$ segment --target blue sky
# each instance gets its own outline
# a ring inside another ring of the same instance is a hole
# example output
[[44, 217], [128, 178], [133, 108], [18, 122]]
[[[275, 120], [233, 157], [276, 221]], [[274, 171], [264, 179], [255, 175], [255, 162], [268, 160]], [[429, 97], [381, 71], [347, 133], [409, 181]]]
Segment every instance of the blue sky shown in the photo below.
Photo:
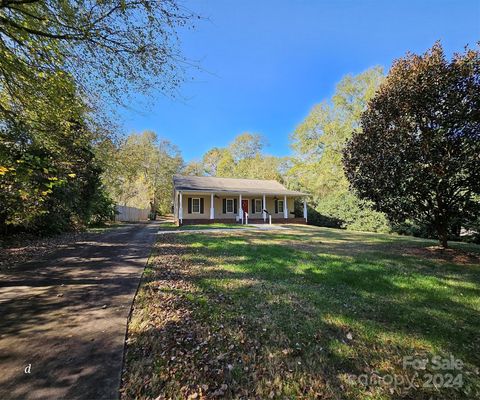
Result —
[[149, 100], [150, 107], [144, 111], [122, 110], [126, 134], [150, 129], [179, 146], [186, 161], [200, 158], [204, 152], [215, 146], [225, 147], [237, 134], [247, 131], [263, 134], [268, 142], [267, 153], [280, 156], [289, 154], [289, 135], [307, 114], [313, 105], [332, 95], [337, 82], [346, 74], [355, 74], [376, 65], [381, 65], [388, 69], [392, 61], [410, 51], [418, 53], [426, 50], [437, 40], [441, 40], [447, 52], [461, 51], [467, 43], [472, 47], [480, 38], [480, 0], [434, 1], [419, 1], [289, 0], [241, 0], [191, 0], [182, 2], [185, 6], [206, 18], [198, 23], [194, 30], [180, 32], [184, 56], [199, 62], [202, 70], [187, 70], [190, 80], [181, 87], [182, 99], [173, 99], [158, 93]]

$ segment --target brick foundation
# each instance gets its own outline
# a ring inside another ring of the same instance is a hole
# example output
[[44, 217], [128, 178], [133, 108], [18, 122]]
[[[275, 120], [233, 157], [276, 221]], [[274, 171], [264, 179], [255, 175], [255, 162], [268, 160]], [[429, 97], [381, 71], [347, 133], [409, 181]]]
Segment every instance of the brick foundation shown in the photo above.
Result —
[[183, 219], [183, 221], [182, 225], [190, 225], [203, 224], [224, 223], [231, 224], [235, 224], [237, 223], [235, 219], [187, 219]]
[[[234, 219], [183, 219], [182, 225], [211, 224], [216, 223], [237, 224], [241, 224]], [[298, 224], [307, 224], [304, 218], [299, 217], [297, 218], [290, 218], [286, 219], [282, 218], [272, 218], [272, 224], [287, 224], [291, 223]], [[268, 224], [268, 217], [265, 223], [262, 219], [248, 219], [249, 224]], [[179, 221], [176, 221], [177, 225], [179, 225]]]

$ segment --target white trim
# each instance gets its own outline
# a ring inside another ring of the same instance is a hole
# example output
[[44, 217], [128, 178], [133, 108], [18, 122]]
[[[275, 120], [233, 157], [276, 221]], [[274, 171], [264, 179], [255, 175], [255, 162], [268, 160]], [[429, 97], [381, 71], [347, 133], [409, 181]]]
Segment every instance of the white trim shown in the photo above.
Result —
[[183, 193], [181, 192], [179, 192], [179, 219], [181, 225], [183, 221]]
[[214, 193], [211, 193], [211, 198], [210, 202], [211, 200], [210, 215], [210, 219], [214, 219], [215, 212], [214, 205]]
[[308, 218], [307, 217], [308, 213], [307, 212], [307, 202], [305, 198], [304, 197], [303, 204], [303, 215], [306, 222], [308, 222]]
[[178, 218], [178, 196], [176, 191], [174, 191], [174, 219], [177, 220]]
[[[192, 214], [201, 214], [201, 199], [200, 197], [196, 198], [193, 198], [192, 196], [191, 201], [192, 199], [192, 205], [191, 203], [192, 209], [191, 208]], [[194, 200], [198, 200], [198, 212], [194, 211]]]
[[266, 211], [266, 196], [264, 193], [263, 198], [262, 210], [263, 218], [264, 222], [266, 222], [266, 217], [267, 215], [265, 209]]
[[[225, 199], [226, 201], [225, 213], [227, 214], [233, 214], [235, 213], [234, 208], [234, 199], [232, 198], [227, 198]], [[232, 211], [228, 211], [228, 201], [231, 201], [232, 203]]]
[[238, 210], [238, 216], [242, 223], [243, 223], [243, 213], [244, 215], [242, 204], [242, 194], [239, 195]]

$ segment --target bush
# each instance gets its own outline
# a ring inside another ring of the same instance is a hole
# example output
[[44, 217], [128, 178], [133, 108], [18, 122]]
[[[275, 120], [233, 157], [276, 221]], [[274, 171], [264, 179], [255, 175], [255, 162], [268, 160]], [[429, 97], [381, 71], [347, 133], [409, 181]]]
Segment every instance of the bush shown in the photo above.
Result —
[[411, 221], [408, 220], [402, 223], [392, 224], [392, 230], [397, 233], [402, 235], [433, 239], [437, 237], [436, 236], [434, 228]]
[[391, 232], [390, 224], [384, 214], [374, 211], [368, 202], [359, 199], [352, 194], [347, 192], [343, 192], [330, 195], [319, 199], [315, 208], [318, 213], [331, 221], [335, 221], [342, 228], [350, 230], [377, 232]]
[[10, 140], [0, 141], [0, 234], [6, 235], [18, 232], [27, 232], [47, 234], [53, 234], [74, 229], [78, 229], [93, 224], [104, 222], [113, 216], [114, 205], [107, 195], [101, 184], [100, 177], [101, 172], [88, 139], [75, 141], [65, 140], [63, 153], [57, 149], [53, 150], [33, 140], [26, 141], [20, 146], [10, 145], [19, 133], [28, 138], [30, 132], [26, 129], [19, 132], [6, 128], [1, 135]]
[[89, 213], [88, 211], [88, 216], [86, 219], [86, 224], [90, 226], [95, 225], [104, 224], [105, 222], [114, 220], [116, 212], [115, 203], [106, 193], [103, 189], [96, 191], [95, 196], [91, 199]]
[[[318, 226], [328, 227], [335, 228], [342, 228], [342, 221], [335, 218], [333, 218], [320, 214], [316, 209], [311, 206], [307, 204], [307, 216], [308, 224]], [[297, 218], [303, 218], [303, 202], [295, 201], [294, 206], [294, 216]]]

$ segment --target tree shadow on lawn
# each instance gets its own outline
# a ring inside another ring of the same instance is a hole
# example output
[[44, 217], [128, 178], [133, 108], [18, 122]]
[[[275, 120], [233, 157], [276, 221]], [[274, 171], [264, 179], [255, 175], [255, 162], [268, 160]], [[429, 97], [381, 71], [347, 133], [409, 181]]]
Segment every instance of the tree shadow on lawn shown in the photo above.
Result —
[[[369, 301], [375, 304], [380, 300], [390, 304], [388, 312], [396, 312], [401, 305], [430, 308], [434, 305], [451, 312], [458, 317], [462, 316], [462, 309], [471, 317], [471, 313], [478, 312], [474, 308], [467, 306], [467, 299], [476, 300], [480, 294], [480, 266], [460, 266], [451, 264], [439, 265], [429, 260], [422, 260], [415, 257], [393, 255], [389, 257], [373, 248], [357, 255], [347, 252], [348, 256], [338, 254], [344, 254], [343, 246], [332, 245], [319, 249], [317, 253], [301, 251], [279, 245], [270, 245], [265, 243], [255, 246], [250, 237], [243, 237], [226, 238], [201, 238], [202, 248], [195, 248], [195, 253], [189, 256], [190, 261], [208, 265], [208, 256], [222, 256], [221, 262], [227, 265], [232, 264], [239, 270], [249, 272], [257, 276], [277, 283], [295, 279], [302, 284], [327, 284], [331, 287], [343, 285], [342, 290], [364, 296]], [[215, 257], [211, 264], [216, 265]], [[225, 273], [221, 270], [220, 275]]]
[[[455, 263], [449, 254], [445, 255], [439, 254], [439, 258], [423, 257], [425, 247], [431, 244], [431, 241], [413, 241], [393, 236], [373, 234], [375, 242], [368, 239], [340, 242], [327, 240], [318, 233], [306, 235], [292, 233], [254, 232], [243, 232], [234, 236], [225, 234], [222, 240], [217, 240], [221, 236], [211, 235], [207, 236], [199, 235], [191, 235], [192, 240], [202, 244], [193, 250], [200, 253], [200, 258], [209, 251], [226, 252], [226, 246], [236, 243], [240, 245], [245, 244], [245, 251], [256, 256], [269, 258], [273, 259], [280, 248], [288, 250], [282, 251], [282, 257], [291, 251], [295, 256], [289, 260], [291, 265], [297, 265], [307, 262], [315, 262], [320, 265], [333, 264], [337, 261], [344, 264], [362, 261], [377, 264], [381, 267], [392, 268], [398, 273], [410, 274], [417, 273], [432, 275], [446, 280], [456, 280], [460, 276], [464, 280], [480, 283], [480, 258], [475, 257]], [[237, 255], [243, 254], [241, 245]], [[322, 256], [321, 261], [315, 259]], [[381, 238], [386, 236], [385, 241]], [[233, 252], [230, 257], [234, 256]]]
[[[473, 307], [474, 300], [480, 298], [479, 269], [470, 268], [464, 275], [457, 267], [441, 267], [434, 265], [425, 265], [419, 270], [417, 261], [408, 256], [403, 259], [373, 258], [363, 257], [359, 259], [350, 257], [346, 259], [329, 255], [313, 255], [276, 245], [262, 245], [262, 249], [246, 256], [244, 245], [229, 243], [227, 256], [222, 258], [223, 266], [233, 264], [238, 272], [233, 273], [217, 269], [214, 262], [209, 262], [213, 267], [195, 277], [205, 284], [204, 289], [226, 287], [227, 292], [231, 289], [223, 281], [251, 279], [257, 279], [264, 283], [268, 282], [272, 288], [284, 287], [286, 293], [289, 289], [328, 311], [333, 309], [351, 314], [349, 307], [359, 308], [351, 318], [361, 318], [389, 326], [394, 330], [423, 337], [446, 348], [453, 354], [461, 355], [467, 359], [473, 356], [471, 344], [477, 342], [478, 322], [478, 310]], [[467, 287], [448, 285], [453, 272], [458, 274], [456, 278], [474, 286]], [[207, 267], [209, 258], [203, 258], [197, 254], [190, 259]], [[457, 339], [452, 342], [452, 335]]]
[[[450, 353], [462, 359], [470, 370], [478, 363], [478, 311], [472, 305], [480, 293], [478, 285], [478, 269], [464, 276], [458, 270], [459, 278], [472, 287], [467, 291], [462, 287], [443, 285], [444, 278], [426, 274], [415, 265], [420, 261], [405, 257], [398, 259], [340, 256], [329, 246], [330, 254], [314, 254], [278, 244], [262, 244], [257, 246], [250, 235], [192, 236], [165, 238], [166, 246], [159, 242], [157, 263], [152, 266], [152, 274], [141, 289], [149, 293], [141, 304], [159, 304], [155, 311], [162, 314], [162, 296], [169, 297], [169, 310], [184, 309], [189, 318], [161, 318], [159, 331], [156, 323], [148, 324], [150, 317], [146, 313], [142, 316], [149, 329], [131, 332], [131, 339], [137, 343], [149, 343], [153, 335], [157, 343], [176, 343], [148, 354], [161, 365], [157, 371], [163, 378], [144, 392], [128, 378], [134, 365], [141, 369], [142, 360], [127, 364], [126, 393], [159, 395], [147, 390], [163, 390], [167, 395], [183, 387], [185, 397], [195, 391], [212, 396], [226, 385], [223, 395], [233, 397], [258, 395], [262, 397], [303, 396], [312, 398], [321, 395], [336, 398], [363, 398], [368, 393], [379, 396], [411, 398], [428, 398], [434, 393], [426, 388], [406, 393], [390, 393], [386, 387], [366, 388], [347, 380], [347, 375], [373, 372], [406, 374], [414, 372], [402, 370], [402, 357], [424, 354]], [[178, 345], [178, 331], [183, 338], [185, 331], [197, 338], [194, 349], [208, 337], [213, 337], [213, 345], [198, 357], [182, 344]], [[442, 390], [439, 398], [463, 395], [452, 390]], [[436, 266], [440, 273], [450, 274], [449, 266]], [[186, 282], [187, 290], [176, 291], [176, 285]], [[478, 377], [467, 383], [478, 385]], [[134, 353], [139, 348], [138, 344], [131, 348]]]
[[[294, 241], [310, 239], [312, 243], [305, 245], [312, 247], [322, 243], [326, 245], [337, 242], [343, 246], [356, 252], [361, 251], [370, 246], [376, 246], [378, 250], [395, 250], [396, 253], [401, 254], [407, 250], [407, 255], [411, 255], [422, 258], [430, 258], [436, 261], [442, 261], [461, 264], [480, 264], [480, 246], [470, 243], [453, 241], [449, 242], [450, 248], [446, 249], [439, 248], [437, 240], [393, 234], [351, 231], [333, 228], [306, 226], [290, 227], [290, 231], [275, 234], [275, 238], [287, 241], [292, 238], [294, 243]], [[417, 253], [409, 252], [416, 249]]]

